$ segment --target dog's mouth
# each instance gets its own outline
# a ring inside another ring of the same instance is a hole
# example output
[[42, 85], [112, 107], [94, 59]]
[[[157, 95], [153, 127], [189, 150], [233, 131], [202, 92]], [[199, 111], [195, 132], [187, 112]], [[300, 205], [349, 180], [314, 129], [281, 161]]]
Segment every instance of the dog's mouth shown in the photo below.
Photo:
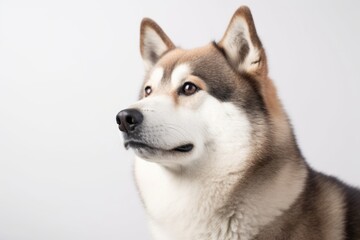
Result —
[[136, 141], [126, 141], [124, 145], [126, 149], [132, 148], [136, 149], [153, 150], [169, 151], [185, 153], [190, 152], [194, 147], [194, 145], [190, 143], [181, 145], [177, 147], [170, 149], [163, 149], [151, 146], [145, 143]]
[[184, 144], [186, 145], [182, 145], [173, 149], [173, 151], [184, 152], [190, 152], [194, 147], [194, 145], [192, 144]]

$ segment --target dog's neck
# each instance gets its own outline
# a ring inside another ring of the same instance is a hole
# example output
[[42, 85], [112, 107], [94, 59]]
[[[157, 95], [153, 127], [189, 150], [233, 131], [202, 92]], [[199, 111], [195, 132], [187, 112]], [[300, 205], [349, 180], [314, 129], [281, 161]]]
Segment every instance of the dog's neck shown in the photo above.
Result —
[[[258, 233], [261, 228], [288, 209], [302, 191], [307, 173], [306, 167], [301, 158], [290, 155], [288, 159], [274, 159], [275, 156], [262, 157], [256, 161], [250, 157], [260, 157], [252, 155], [246, 159], [242, 156], [226, 156], [233, 159], [221, 158], [216, 154], [217, 159], [205, 158], [198, 165], [189, 167], [183, 166], [164, 166], [157, 163], [151, 163], [140, 159], [136, 159], [136, 178], [140, 192], [149, 215], [155, 232], [163, 231], [172, 234], [179, 234], [180, 239], [210, 239], [202, 236], [217, 234], [225, 237], [219, 239], [226, 239], [227, 235], [235, 234], [237, 228], [244, 229], [242, 239], [249, 239]], [[237, 165], [233, 164], [219, 166], [215, 162], [237, 162]], [[229, 228], [230, 224], [234, 230], [233, 234]], [[168, 224], [175, 220], [177, 224]], [[242, 161], [234, 161], [237, 157]], [[268, 170], [275, 169], [276, 173]], [[258, 164], [246, 164], [250, 162]]]

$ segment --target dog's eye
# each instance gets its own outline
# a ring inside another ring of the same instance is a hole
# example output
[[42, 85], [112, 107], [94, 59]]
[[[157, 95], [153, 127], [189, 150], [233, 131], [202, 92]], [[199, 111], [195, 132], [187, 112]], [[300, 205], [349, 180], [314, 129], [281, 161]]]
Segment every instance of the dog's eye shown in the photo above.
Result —
[[145, 97], [149, 96], [151, 94], [152, 90], [150, 86], [146, 86], [148, 87], [145, 87], [144, 92], [145, 90]]
[[188, 96], [189, 96], [197, 92], [199, 89], [196, 85], [190, 82], [185, 82], [181, 89], [180, 93], [185, 95]]

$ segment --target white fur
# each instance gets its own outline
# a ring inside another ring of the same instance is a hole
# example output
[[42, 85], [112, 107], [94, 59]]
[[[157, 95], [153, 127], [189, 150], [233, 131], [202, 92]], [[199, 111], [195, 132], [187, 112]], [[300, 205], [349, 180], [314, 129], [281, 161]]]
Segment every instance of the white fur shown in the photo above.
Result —
[[177, 66], [176, 66], [171, 75], [171, 85], [173, 89], [176, 89], [177, 87], [181, 85], [181, 84], [186, 78], [190, 73], [191, 71], [190, 67], [188, 64], [184, 63], [185, 64], [181, 64]]
[[184, 144], [193, 143], [196, 147], [191, 151], [191, 155], [189, 158], [189, 154], [179, 154], [174, 157], [170, 153], [166, 154], [162, 153], [155, 154], [142, 151], [142, 157], [150, 161], [161, 162], [168, 165], [177, 165], [178, 161], [184, 164], [192, 160], [192, 158], [198, 158], [204, 147], [202, 136], [205, 136], [201, 132], [203, 129], [200, 122], [194, 122], [189, 125], [189, 119], [196, 114], [193, 109], [185, 108], [175, 108], [172, 97], [168, 95], [155, 92], [153, 96], [141, 100], [130, 107], [140, 109], [144, 116], [144, 120], [142, 126], [145, 130], [142, 136], [144, 142], [151, 146], [165, 150], [170, 150]]
[[161, 67], [156, 67], [152, 72], [148, 81], [147, 80], [147, 85], [153, 87], [158, 87], [160, 84], [163, 77], [164, 71], [165, 70]]
[[245, 19], [241, 16], [237, 16], [230, 24], [229, 28], [222, 42], [225, 50], [231, 61], [238, 63], [239, 53], [241, 46], [239, 43], [239, 38], [245, 39], [248, 44], [249, 48], [249, 52], [248, 54], [242, 63], [238, 65], [238, 70], [241, 71], [250, 72], [257, 68], [258, 64], [252, 64], [259, 59], [259, 50], [253, 45], [250, 37], [249, 28], [247, 23]]
[[[195, 148], [199, 148], [199, 144], [204, 146], [195, 156], [189, 155], [187, 161], [180, 159], [163, 159], [146, 161], [140, 157], [136, 157], [135, 166], [135, 172], [136, 180], [148, 212], [151, 229], [156, 240], [174, 240], [195, 239], [199, 240], [218, 239], [238, 239], [231, 237], [235, 233], [225, 231], [229, 219], [214, 219], [216, 209], [221, 208], [222, 199], [231, 191], [231, 187], [239, 180], [248, 163], [246, 161], [251, 150], [251, 129], [250, 124], [245, 114], [231, 103], [223, 103], [203, 92], [201, 106], [189, 115], [182, 109], [178, 109], [170, 115], [180, 124], [187, 124], [178, 129], [192, 129], [188, 138], [195, 142]], [[166, 126], [168, 120], [166, 111], [155, 121], [160, 121]], [[174, 141], [174, 137], [164, 134], [161, 138]], [[253, 223], [248, 223], [248, 230], [254, 232]], [[166, 162], [167, 160], [172, 162], [171, 168]], [[225, 238], [217, 238], [220, 233]], [[194, 124], [195, 128], [189, 127]]]

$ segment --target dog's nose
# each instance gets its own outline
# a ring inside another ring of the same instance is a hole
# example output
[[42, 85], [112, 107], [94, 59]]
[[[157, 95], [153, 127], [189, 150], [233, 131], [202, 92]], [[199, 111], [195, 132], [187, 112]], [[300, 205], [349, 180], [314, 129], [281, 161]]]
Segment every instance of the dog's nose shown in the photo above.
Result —
[[117, 124], [119, 125], [119, 128], [121, 131], [129, 133], [129, 132], [134, 131], [135, 128], [142, 123], [143, 119], [143, 115], [142, 114], [139, 110], [135, 109], [126, 109], [119, 112], [116, 117]]

